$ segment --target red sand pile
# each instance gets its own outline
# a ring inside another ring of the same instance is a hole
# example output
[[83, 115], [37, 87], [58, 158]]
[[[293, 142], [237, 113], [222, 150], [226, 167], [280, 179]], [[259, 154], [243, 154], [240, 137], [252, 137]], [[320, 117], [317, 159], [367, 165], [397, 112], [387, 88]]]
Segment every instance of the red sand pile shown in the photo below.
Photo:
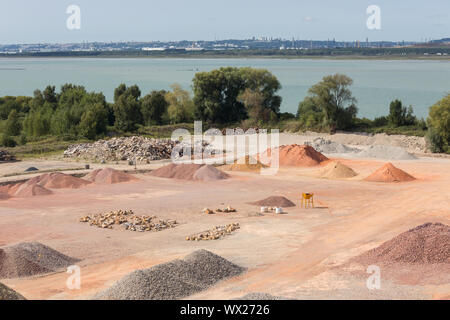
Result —
[[69, 188], [76, 189], [87, 185], [91, 183], [91, 182], [69, 175], [63, 173], [55, 172], [53, 173], [49, 173], [38, 176], [29, 180], [32, 184], [34, 182], [43, 187], [52, 189]]
[[93, 182], [103, 184], [110, 184], [126, 182], [137, 181], [138, 179], [131, 175], [124, 172], [120, 171], [110, 168], [105, 168], [103, 169], [97, 169], [91, 172], [84, 177], [84, 179]]
[[270, 196], [270, 197], [254, 202], [248, 204], [260, 206], [279, 207], [294, 207], [295, 205], [293, 202], [286, 198], [282, 196]]
[[220, 180], [228, 178], [227, 174], [217, 169], [213, 166], [209, 165], [195, 164], [176, 164], [172, 163], [157, 169], [151, 172], [151, 175], [156, 177], [176, 179], [187, 180], [196, 181], [194, 180], [205, 181], [213, 181]]
[[396, 168], [392, 163], [387, 163], [369, 176], [364, 179], [365, 181], [378, 182], [403, 182], [415, 180], [415, 178], [409, 174], [400, 169]]
[[[278, 148], [279, 156], [279, 166], [302, 166], [307, 167], [312, 166], [316, 166], [325, 161], [329, 159], [312, 147], [308, 145], [300, 145], [295, 144], [291, 145], [285, 145]], [[261, 157], [261, 161], [264, 163], [270, 162], [271, 155], [273, 150], [271, 149], [266, 150]]]
[[403, 233], [384, 243], [378, 247], [368, 251], [352, 260], [362, 264], [387, 264], [396, 263], [419, 264], [425, 264], [450, 263], [450, 226], [439, 223], [426, 223]]

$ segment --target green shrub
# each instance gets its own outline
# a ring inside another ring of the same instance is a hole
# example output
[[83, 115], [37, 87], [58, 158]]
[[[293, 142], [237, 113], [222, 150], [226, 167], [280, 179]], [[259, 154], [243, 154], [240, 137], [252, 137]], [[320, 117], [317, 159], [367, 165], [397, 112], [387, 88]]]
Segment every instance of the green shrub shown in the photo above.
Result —
[[17, 144], [15, 140], [12, 137], [5, 134], [1, 134], [3, 135], [0, 135], [0, 146], [7, 147], [15, 147]]

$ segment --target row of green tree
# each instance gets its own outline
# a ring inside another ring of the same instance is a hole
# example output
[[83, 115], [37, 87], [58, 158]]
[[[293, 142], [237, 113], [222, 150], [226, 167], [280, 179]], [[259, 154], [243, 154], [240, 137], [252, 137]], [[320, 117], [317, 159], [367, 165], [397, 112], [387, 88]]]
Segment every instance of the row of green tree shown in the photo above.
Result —
[[36, 90], [33, 97], [0, 97], [0, 145], [12, 145], [45, 136], [84, 138], [93, 139], [104, 136], [110, 132], [122, 133], [127, 132], [134, 132], [142, 126], [183, 123], [195, 120], [202, 120], [212, 125], [240, 125], [244, 127], [253, 126], [275, 125], [279, 122], [287, 119], [297, 122], [301, 129], [307, 129], [334, 132], [338, 130], [352, 130], [363, 124], [378, 127], [389, 126], [393, 127], [418, 126], [428, 130], [428, 137], [435, 151], [450, 152], [450, 94], [430, 108], [428, 121], [418, 119], [414, 116], [412, 107], [405, 107], [398, 99], [389, 104], [389, 115], [371, 120], [357, 118], [357, 102], [351, 91], [352, 79], [344, 75], [338, 74], [327, 76], [310, 88], [307, 96], [299, 105], [297, 115], [280, 112], [281, 98], [277, 93], [281, 86], [276, 77], [265, 69], [224, 67], [210, 72], [200, 72], [194, 76], [192, 85], [193, 97], [178, 85], [172, 85], [170, 90], [153, 91], [143, 96], [137, 85], [128, 86], [121, 84], [114, 91], [114, 102], [108, 103], [102, 93], [89, 92], [82, 86], [65, 83], [57, 93], [55, 86], [47, 86], [43, 91]]

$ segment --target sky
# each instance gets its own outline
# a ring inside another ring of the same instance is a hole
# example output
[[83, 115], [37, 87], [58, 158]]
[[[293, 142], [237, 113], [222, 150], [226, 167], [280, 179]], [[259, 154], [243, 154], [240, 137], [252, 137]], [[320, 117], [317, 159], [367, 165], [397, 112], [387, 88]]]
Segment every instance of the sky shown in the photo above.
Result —
[[[25, 43], [69, 43], [89, 41], [145, 41], [243, 39], [258, 37], [291, 38], [321, 40], [334, 39], [344, 41], [362, 40], [417, 41], [450, 37], [450, 0], [243, 0], [64, 0], [0, 0], [0, 44]], [[380, 8], [381, 30], [368, 30], [366, 22], [369, 17], [365, 10], [371, 5], [376, 5]], [[80, 9], [80, 30], [71, 30], [67, 29], [66, 21], [70, 16], [66, 12], [68, 5], [77, 5]]]

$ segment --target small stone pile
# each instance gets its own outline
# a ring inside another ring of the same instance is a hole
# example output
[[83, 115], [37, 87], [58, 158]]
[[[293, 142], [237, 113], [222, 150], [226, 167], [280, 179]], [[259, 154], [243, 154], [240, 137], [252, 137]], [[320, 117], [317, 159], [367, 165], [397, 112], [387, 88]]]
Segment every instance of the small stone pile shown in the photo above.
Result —
[[[64, 153], [64, 157], [71, 158], [80, 158], [88, 160], [109, 161], [119, 161], [123, 160], [132, 161], [143, 163], [153, 160], [170, 159], [174, 148], [180, 142], [169, 139], [156, 139], [139, 136], [134, 136], [130, 137], [120, 137], [107, 140], [100, 140], [93, 143], [87, 143], [71, 145]], [[179, 156], [182, 157], [183, 150], [180, 148]]]
[[215, 210], [215, 211], [208, 208], [205, 208], [201, 211], [207, 214], [222, 213], [228, 213], [237, 212], [237, 210], [228, 205], [226, 208], [219, 208]]
[[228, 235], [237, 230], [241, 228], [240, 227], [239, 223], [232, 223], [225, 226], [217, 226], [210, 230], [186, 237], [186, 240], [190, 241], [211, 240], [216, 240]]
[[15, 159], [14, 155], [11, 154], [5, 150], [0, 150], [0, 162], [3, 161], [14, 161]]
[[148, 216], [144, 215], [140, 216], [135, 215], [132, 210], [118, 210], [116, 211], [111, 211], [106, 213], [84, 216], [80, 218], [80, 222], [88, 223], [92, 226], [96, 226], [100, 228], [112, 229], [116, 225], [122, 225], [125, 229], [125, 230], [142, 232], [149, 231], [160, 231], [166, 229], [175, 227], [178, 223], [174, 220], [161, 220], [154, 216]]

